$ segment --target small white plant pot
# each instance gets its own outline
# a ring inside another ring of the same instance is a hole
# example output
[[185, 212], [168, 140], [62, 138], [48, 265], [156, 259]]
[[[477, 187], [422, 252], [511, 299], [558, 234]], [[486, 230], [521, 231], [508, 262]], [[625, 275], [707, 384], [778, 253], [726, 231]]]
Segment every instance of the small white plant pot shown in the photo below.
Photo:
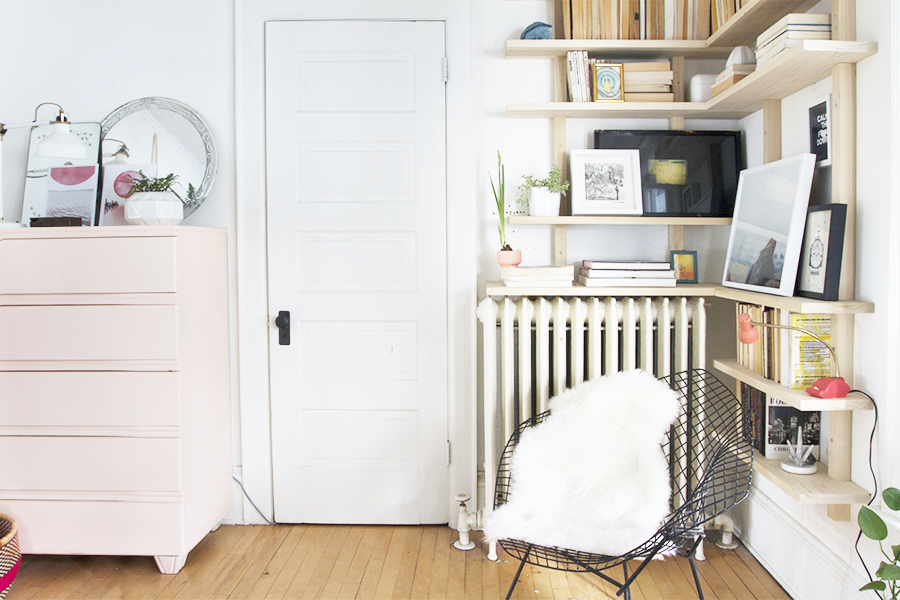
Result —
[[139, 192], [127, 199], [124, 205], [124, 217], [127, 222], [136, 225], [175, 225], [183, 221], [183, 204], [173, 192]]
[[529, 214], [532, 216], [559, 216], [561, 198], [561, 194], [550, 192], [549, 188], [543, 187], [530, 187], [529, 204]]

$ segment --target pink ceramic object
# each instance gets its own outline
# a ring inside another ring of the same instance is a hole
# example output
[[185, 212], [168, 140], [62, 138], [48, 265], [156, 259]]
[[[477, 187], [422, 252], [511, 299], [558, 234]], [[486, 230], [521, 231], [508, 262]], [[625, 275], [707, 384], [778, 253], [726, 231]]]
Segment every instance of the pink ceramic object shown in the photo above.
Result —
[[497, 262], [501, 267], [508, 266], [518, 266], [521, 262], [521, 250], [502, 250], [497, 252]]

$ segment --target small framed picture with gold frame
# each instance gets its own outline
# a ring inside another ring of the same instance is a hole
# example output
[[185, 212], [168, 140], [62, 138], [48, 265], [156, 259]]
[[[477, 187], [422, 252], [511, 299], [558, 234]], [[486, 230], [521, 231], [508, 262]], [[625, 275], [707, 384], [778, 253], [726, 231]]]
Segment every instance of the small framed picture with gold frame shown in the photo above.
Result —
[[593, 98], [595, 102], [619, 102], [624, 101], [623, 92], [623, 65], [614, 63], [605, 63], [597, 62], [593, 64], [593, 85], [594, 91]]

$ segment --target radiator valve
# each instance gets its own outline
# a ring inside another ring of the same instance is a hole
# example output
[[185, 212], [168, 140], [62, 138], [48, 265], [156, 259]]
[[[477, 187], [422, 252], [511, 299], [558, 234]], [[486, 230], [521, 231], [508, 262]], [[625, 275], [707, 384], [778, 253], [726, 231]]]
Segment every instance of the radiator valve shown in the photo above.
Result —
[[471, 498], [468, 494], [459, 494], [455, 496], [455, 500], [459, 502], [459, 507], [458, 524], [459, 540], [454, 543], [454, 547], [460, 550], [470, 550], [476, 547], [469, 537], [469, 532], [477, 523], [477, 515], [474, 513], [468, 513], [466, 502]]

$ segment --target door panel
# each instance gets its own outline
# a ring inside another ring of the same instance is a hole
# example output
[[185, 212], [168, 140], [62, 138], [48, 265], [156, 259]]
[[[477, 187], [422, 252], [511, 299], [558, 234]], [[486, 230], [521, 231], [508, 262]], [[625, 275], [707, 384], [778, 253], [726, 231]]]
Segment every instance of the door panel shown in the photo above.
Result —
[[342, 21], [268, 22], [266, 32], [266, 76], [267, 198], [270, 322], [282, 309], [291, 311], [291, 346], [279, 346], [273, 325], [270, 345], [275, 519], [280, 522], [384, 523], [439, 523], [447, 521], [447, 363], [445, 107], [443, 74], [444, 24], [439, 22]]

